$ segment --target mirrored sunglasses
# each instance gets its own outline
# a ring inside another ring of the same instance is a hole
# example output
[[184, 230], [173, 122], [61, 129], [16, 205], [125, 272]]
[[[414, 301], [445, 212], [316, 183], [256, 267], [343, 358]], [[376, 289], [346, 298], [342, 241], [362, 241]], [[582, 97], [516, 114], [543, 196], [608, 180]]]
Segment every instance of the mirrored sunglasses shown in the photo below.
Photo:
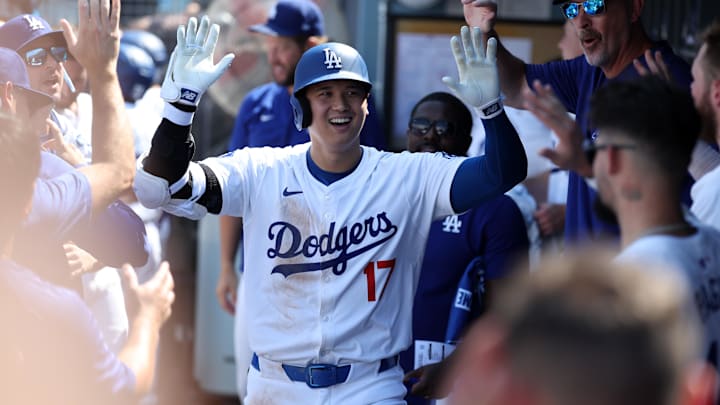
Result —
[[587, 15], [592, 16], [603, 14], [606, 10], [605, 1], [603, 0], [587, 0], [581, 3], [569, 2], [564, 3], [561, 7], [562, 12], [564, 16], [568, 19], [573, 19], [578, 16], [580, 11], [580, 7], [582, 7]]
[[454, 132], [454, 128], [452, 124], [445, 120], [441, 120], [431, 121], [425, 118], [413, 118], [409, 124], [409, 129], [416, 135], [421, 136], [427, 134], [430, 128], [434, 128], [435, 132], [438, 136], [452, 136]]
[[67, 61], [68, 54], [66, 47], [56, 46], [55, 47], [45, 48], [37, 48], [29, 50], [25, 52], [25, 60], [28, 65], [33, 66], [41, 66], [46, 63], [48, 55], [51, 55], [58, 63]]

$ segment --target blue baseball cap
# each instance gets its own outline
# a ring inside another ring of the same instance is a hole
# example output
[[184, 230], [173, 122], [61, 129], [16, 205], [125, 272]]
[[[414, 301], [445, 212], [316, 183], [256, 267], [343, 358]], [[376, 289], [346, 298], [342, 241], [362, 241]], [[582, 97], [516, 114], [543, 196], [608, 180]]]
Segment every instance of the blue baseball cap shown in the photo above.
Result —
[[273, 36], [294, 37], [324, 36], [324, 19], [321, 10], [313, 1], [307, 0], [280, 0], [273, 8], [270, 12], [268, 21], [264, 24], [257, 24], [249, 27], [250, 31]]
[[28, 99], [30, 103], [30, 109], [33, 111], [40, 107], [52, 104], [53, 100], [49, 95], [32, 89], [30, 85], [25, 63], [15, 50], [0, 47], [0, 83], [3, 84], [9, 81], [18, 89], [28, 95]]
[[0, 46], [18, 51], [37, 39], [48, 36], [52, 38], [54, 43], [67, 47], [66, 41], [61, 30], [54, 30], [50, 27], [49, 23], [40, 17], [28, 14], [22, 14], [11, 19], [0, 27]]

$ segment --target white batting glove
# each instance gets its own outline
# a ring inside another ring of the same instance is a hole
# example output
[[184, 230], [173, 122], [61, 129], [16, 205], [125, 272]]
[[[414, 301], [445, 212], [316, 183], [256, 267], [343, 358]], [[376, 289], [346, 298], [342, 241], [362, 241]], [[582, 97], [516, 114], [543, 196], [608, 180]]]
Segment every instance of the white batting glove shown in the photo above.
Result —
[[177, 102], [188, 105], [197, 106], [202, 95], [227, 69], [234, 58], [234, 53], [226, 54], [217, 65], [213, 63], [213, 55], [218, 38], [220, 27], [216, 24], [210, 25], [209, 17], [203, 16], [198, 29], [196, 17], [189, 18], [187, 29], [182, 25], [177, 28], [177, 44], [171, 55], [166, 75], [161, 88], [161, 97], [168, 102]]
[[459, 80], [446, 76], [441, 79], [453, 92], [457, 96], [470, 105], [475, 106], [481, 117], [485, 119], [492, 118], [500, 114], [503, 109], [500, 97], [499, 79], [496, 61], [497, 43], [496, 38], [490, 38], [487, 43], [487, 53], [482, 48], [482, 31], [476, 27], [472, 29], [472, 35], [468, 26], [463, 26], [461, 30], [462, 44], [456, 35], [451, 38], [451, 45], [458, 71]]

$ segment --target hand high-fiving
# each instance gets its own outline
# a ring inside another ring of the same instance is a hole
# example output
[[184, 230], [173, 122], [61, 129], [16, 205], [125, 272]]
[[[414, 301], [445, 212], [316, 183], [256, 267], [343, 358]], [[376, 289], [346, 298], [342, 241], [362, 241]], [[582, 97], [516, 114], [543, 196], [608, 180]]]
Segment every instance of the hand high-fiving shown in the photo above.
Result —
[[220, 29], [217, 24], [210, 25], [210, 19], [205, 15], [198, 26], [196, 17], [189, 18], [187, 26], [179, 26], [177, 32], [177, 44], [171, 55], [167, 72], [161, 90], [161, 97], [169, 102], [177, 102], [189, 105], [197, 105], [202, 95], [212, 83], [216, 81], [229, 66], [234, 58], [234, 54], [227, 54], [215, 65], [213, 55], [218, 39]]
[[119, 28], [120, 10], [120, 1], [100, 0], [78, 0], [78, 21], [77, 34], [73, 29], [72, 25], [65, 19], [60, 21], [68, 49], [73, 56], [87, 71], [89, 76], [93, 77], [98, 74], [103, 75], [109, 73], [114, 75], [119, 51], [119, 41], [121, 33]]
[[478, 27], [485, 34], [493, 30], [497, 16], [497, 0], [461, 0], [465, 19], [468, 25], [472, 27]]
[[486, 51], [482, 47], [482, 31], [478, 28], [473, 28], [472, 32], [467, 26], [461, 28], [461, 41], [455, 36], [450, 40], [457, 67], [459, 80], [446, 76], [441, 79], [456, 95], [467, 103], [478, 108], [482, 118], [493, 118], [503, 110], [500, 101], [500, 88], [496, 60], [497, 42], [495, 38], [489, 38]]

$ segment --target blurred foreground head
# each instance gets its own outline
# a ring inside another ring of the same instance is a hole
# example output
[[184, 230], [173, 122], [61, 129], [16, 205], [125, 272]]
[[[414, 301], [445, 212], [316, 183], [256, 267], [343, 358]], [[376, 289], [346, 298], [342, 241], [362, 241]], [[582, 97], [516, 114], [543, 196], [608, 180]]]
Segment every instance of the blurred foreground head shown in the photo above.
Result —
[[[607, 256], [586, 254], [582, 256], [563, 256], [546, 261], [533, 273], [521, 272], [506, 290], [497, 294], [497, 303], [486, 317], [475, 325], [462, 344], [453, 385], [454, 404], [481, 403], [485, 404], [622, 405], [699, 404], [710, 396], [713, 374], [699, 365], [700, 331], [687, 288], [680, 276], [666, 269], [642, 269], [614, 262]], [[688, 381], [697, 385], [692, 390]]]

